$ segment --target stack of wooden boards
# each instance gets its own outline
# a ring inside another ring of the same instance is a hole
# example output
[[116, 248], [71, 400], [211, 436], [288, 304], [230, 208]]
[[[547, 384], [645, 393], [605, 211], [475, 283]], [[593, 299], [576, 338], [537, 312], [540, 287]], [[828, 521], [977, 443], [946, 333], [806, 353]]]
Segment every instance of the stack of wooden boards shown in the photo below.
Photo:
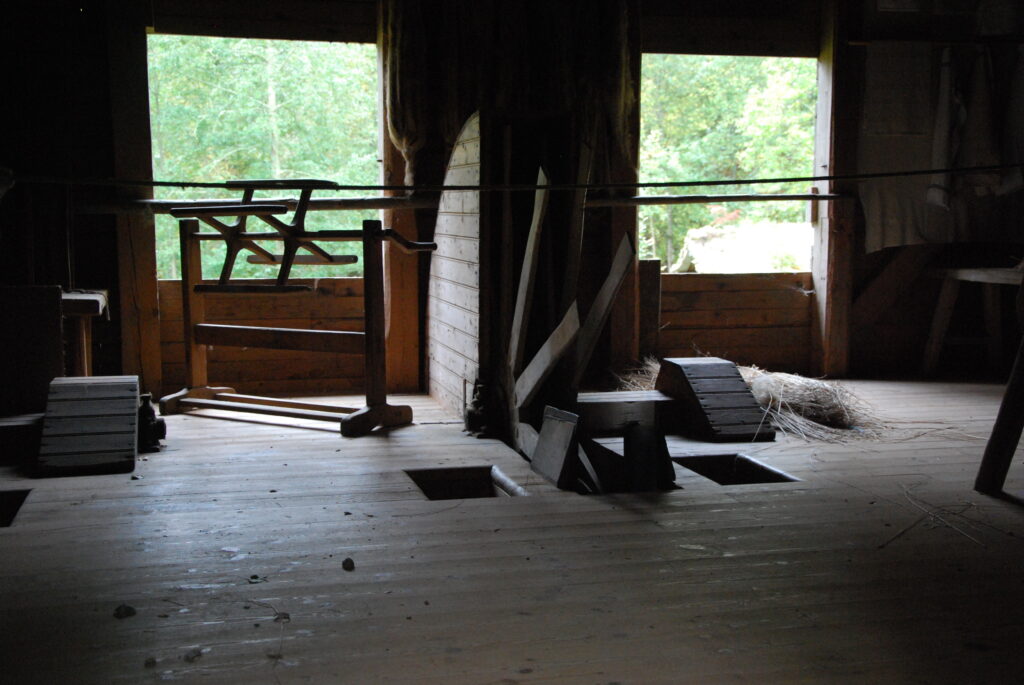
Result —
[[[600, 493], [669, 489], [674, 481], [674, 472], [665, 441], [665, 434], [679, 434], [707, 442], [742, 442], [775, 440], [775, 431], [733, 362], [713, 357], [662, 359], [655, 390], [647, 391], [578, 393], [575, 413], [548, 407], [532, 458], [532, 468], [563, 489]], [[616, 436], [623, 437], [621, 452], [595, 438]]]
[[771, 441], [775, 439], [775, 430], [742, 377], [735, 363], [717, 357], [663, 358], [655, 386], [657, 390], [679, 401], [684, 434], [710, 442], [734, 442]]
[[96, 377], [57, 377], [50, 383], [37, 466], [39, 475], [76, 475], [129, 472], [134, 469], [137, 450], [137, 422], [139, 399], [139, 382], [137, 376], [100, 376]]

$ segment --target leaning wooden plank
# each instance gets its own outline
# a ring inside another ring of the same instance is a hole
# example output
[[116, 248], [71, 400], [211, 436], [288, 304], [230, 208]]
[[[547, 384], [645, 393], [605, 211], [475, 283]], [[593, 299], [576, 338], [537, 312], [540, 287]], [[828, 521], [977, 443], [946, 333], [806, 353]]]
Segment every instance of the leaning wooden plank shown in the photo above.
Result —
[[[538, 189], [535, 193], [533, 213], [516, 297], [509, 343], [509, 367], [514, 377], [521, 370], [527, 329], [525, 323], [533, 298], [533, 291], [541, 241], [540, 236], [548, 201], [548, 189]], [[542, 167], [538, 170], [537, 185], [547, 185], [548, 178]]]
[[514, 428], [515, 447], [523, 453], [528, 459], [532, 459], [538, 441], [539, 435], [536, 429], [528, 423], [518, 422]]
[[566, 241], [567, 249], [560, 307], [564, 309], [577, 299], [579, 274], [582, 257], [583, 232], [586, 195], [591, 173], [594, 153], [593, 128], [591, 134], [584, 137], [579, 147], [579, 156], [576, 180], [578, 186], [573, 193], [572, 205]]
[[562, 489], [567, 489], [573, 486], [576, 471], [575, 448], [575, 436], [578, 418], [575, 414], [547, 406], [544, 411], [543, 422], [531, 462], [531, 469]]
[[574, 387], [578, 387], [612, 309], [616, 295], [626, 275], [634, 262], [635, 252], [628, 235], [623, 236], [612, 262], [609, 273], [596, 296], [581, 329], [579, 342], [576, 351], [575, 368], [573, 382]]
[[352, 412], [331, 412], [309, 409], [302, 409], [291, 407], [282, 407], [260, 404], [218, 400], [193, 398], [180, 400], [179, 404], [186, 407], [205, 409], [215, 409], [253, 413], [336, 422]]
[[517, 407], [524, 407], [533, 399], [543, 383], [553, 371], [560, 360], [575, 340], [579, 332], [579, 320], [577, 306], [574, 302], [559, 324], [517, 379], [515, 385], [515, 399]]
[[198, 344], [243, 347], [256, 347], [291, 350], [300, 350], [346, 354], [358, 354], [364, 351], [365, 338], [364, 333], [304, 329], [272, 328], [218, 324], [195, 324], [195, 339]]
[[217, 393], [213, 399], [230, 402], [238, 402], [252, 404], [258, 404], [270, 406], [308, 409], [331, 412], [352, 413], [358, 408], [313, 403], [259, 396], [231, 393]]

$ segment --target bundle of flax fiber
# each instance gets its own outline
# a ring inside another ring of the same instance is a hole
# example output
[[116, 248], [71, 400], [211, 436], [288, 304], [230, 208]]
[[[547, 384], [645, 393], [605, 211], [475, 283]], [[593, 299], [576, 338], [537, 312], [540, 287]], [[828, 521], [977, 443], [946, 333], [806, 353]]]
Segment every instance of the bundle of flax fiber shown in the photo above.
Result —
[[[739, 366], [739, 371], [751, 389], [752, 393], [769, 418], [780, 431], [809, 440], [829, 442], [842, 442], [855, 437], [871, 437], [881, 426], [881, 422], [860, 399], [847, 389], [836, 383], [793, 374], [768, 372], [753, 366]], [[622, 390], [653, 389], [660, 367], [659, 360], [649, 356], [640, 368], [620, 378]]]

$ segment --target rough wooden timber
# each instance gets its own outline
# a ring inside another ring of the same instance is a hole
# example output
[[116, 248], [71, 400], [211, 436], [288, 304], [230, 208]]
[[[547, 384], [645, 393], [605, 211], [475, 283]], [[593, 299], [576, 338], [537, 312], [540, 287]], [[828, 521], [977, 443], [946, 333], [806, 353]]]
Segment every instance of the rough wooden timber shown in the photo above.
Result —
[[656, 383], [656, 389], [680, 401], [685, 419], [685, 425], [691, 429], [694, 437], [715, 442], [771, 441], [775, 439], [775, 430], [753, 396], [733, 362], [714, 357], [697, 357], [693, 358], [669, 358], [661, 360], [661, 367]]
[[97, 377], [62, 377], [54, 379], [50, 385], [37, 466], [40, 475], [73, 475], [129, 472], [134, 469], [137, 450], [137, 420], [139, 389], [138, 376], [101, 376]]
[[685, 417], [682, 407], [682, 402], [658, 390], [646, 391], [584, 392], [577, 395], [577, 412], [580, 417], [581, 424], [588, 435], [621, 434], [630, 424], [639, 423], [647, 425], [657, 425], [667, 433], [683, 434]]

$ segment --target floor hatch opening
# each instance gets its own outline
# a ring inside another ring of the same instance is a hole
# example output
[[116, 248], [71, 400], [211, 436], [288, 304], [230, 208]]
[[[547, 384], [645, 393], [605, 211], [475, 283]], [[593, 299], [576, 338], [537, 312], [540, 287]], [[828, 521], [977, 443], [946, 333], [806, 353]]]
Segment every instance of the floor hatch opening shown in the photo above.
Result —
[[721, 485], [794, 482], [799, 479], [744, 455], [732, 453], [728, 454], [673, 457], [675, 463]]
[[429, 500], [462, 499], [519, 496], [528, 494], [524, 489], [513, 481], [496, 466], [476, 466], [472, 467], [443, 468], [404, 470]]

